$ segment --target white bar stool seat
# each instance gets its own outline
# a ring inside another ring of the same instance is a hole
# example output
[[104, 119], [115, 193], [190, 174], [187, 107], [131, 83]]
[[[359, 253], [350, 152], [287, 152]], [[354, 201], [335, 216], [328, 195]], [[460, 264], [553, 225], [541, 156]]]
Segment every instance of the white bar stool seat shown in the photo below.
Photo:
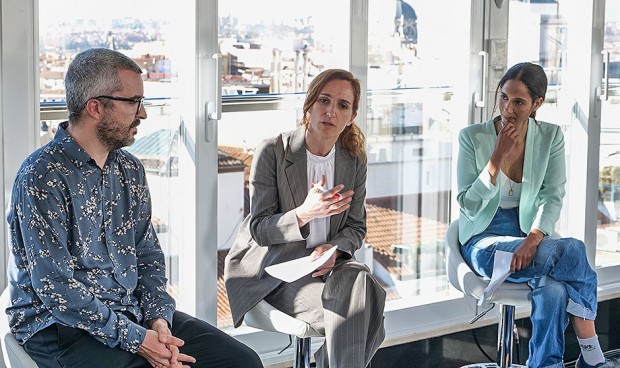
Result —
[[283, 333], [294, 337], [294, 347], [295, 351], [293, 368], [309, 368], [311, 353], [310, 347], [311, 337], [322, 337], [322, 335], [306, 322], [296, 319], [280, 311], [262, 299], [257, 305], [247, 312], [244, 318], [246, 325], [266, 331]]
[[0, 327], [2, 354], [5, 366], [8, 368], [38, 368], [36, 364], [24, 350], [10, 331], [8, 317], [5, 312], [5, 310], [10, 304], [10, 297], [8, 288], [5, 288], [0, 297], [0, 313], [2, 314], [0, 317]]
[[[531, 302], [531, 290], [526, 283], [516, 283], [504, 282], [494, 293], [488, 301], [499, 305], [499, 316], [497, 350], [497, 360], [496, 364], [479, 363], [466, 366], [471, 368], [478, 367], [491, 367], [508, 368], [525, 367], [520, 365], [512, 365], [512, 359], [514, 335], [515, 306], [528, 306]], [[482, 298], [483, 292], [490, 280], [477, 275], [469, 266], [462, 257], [458, 237], [458, 219], [452, 222], [447, 231], [445, 240], [446, 260], [446, 270], [450, 284], [461, 292], [478, 300]]]

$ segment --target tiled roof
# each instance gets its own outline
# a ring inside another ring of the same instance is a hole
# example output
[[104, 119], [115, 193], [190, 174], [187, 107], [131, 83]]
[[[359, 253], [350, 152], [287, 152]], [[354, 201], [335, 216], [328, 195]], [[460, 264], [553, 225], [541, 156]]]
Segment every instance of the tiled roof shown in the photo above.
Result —
[[245, 165], [243, 161], [229, 155], [224, 151], [220, 147], [218, 150], [218, 172], [242, 171], [245, 169]]
[[226, 154], [230, 157], [237, 159], [245, 164], [244, 173], [244, 178], [247, 182], [248, 179], [253, 157], [253, 149], [248, 149], [240, 147], [230, 146], [218, 146], [218, 149]]
[[[146, 169], [159, 169], [164, 165], [172, 158], [176, 158], [177, 154], [178, 134], [177, 130], [165, 129], [160, 129], [150, 134], [137, 139], [135, 143], [125, 149], [140, 159]], [[249, 175], [249, 166], [247, 162], [251, 163], [252, 154], [244, 154], [242, 148], [222, 146], [218, 148], [218, 172], [225, 172], [247, 170]]]
[[175, 130], [167, 129], [160, 129], [152, 133], [136, 140], [134, 144], [125, 148], [128, 151], [140, 159], [146, 169], [159, 169], [167, 163], [170, 157], [175, 156], [176, 158], [178, 134]]
[[224, 275], [224, 260], [227, 254], [228, 254], [228, 250], [218, 250], [217, 257], [218, 255], [217, 287], [217, 327], [220, 328], [231, 327], [233, 324], [227, 293], [225, 286], [223, 277]]
[[400, 266], [400, 261], [394, 251], [394, 246], [400, 246], [413, 248], [422, 244], [431, 244], [444, 239], [449, 224], [383, 207], [367, 204], [367, 231], [366, 242], [372, 246], [374, 253], [374, 258], [393, 275], [402, 276], [410, 276], [414, 270]]

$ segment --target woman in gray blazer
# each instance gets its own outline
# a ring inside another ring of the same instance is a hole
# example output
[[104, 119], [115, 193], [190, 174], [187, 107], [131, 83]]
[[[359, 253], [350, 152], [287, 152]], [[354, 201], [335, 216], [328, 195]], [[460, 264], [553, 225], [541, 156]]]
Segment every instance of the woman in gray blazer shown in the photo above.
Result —
[[[263, 141], [256, 149], [250, 175], [250, 212], [242, 224], [237, 238], [225, 260], [225, 280], [234, 323], [238, 328], [246, 312], [263, 299], [283, 312], [308, 323], [325, 335], [325, 343], [315, 354], [318, 367], [366, 367], [384, 338], [383, 314], [386, 293], [364, 264], [354, 261], [354, 252], [361, 247], [366, 234], [365, 189], [367, 173], [364, 136], [355, 123], [360, 97], [360, 83], [348, 70], [330, 69], [319, 74], [310, 84], [303, 107], [304, 116], [298, 128]], [[318, 256], [335, 246], [337, 250], [325, 264], [310, 274], [289, 284], [265, 273], [265, 267], [309, 255]]]

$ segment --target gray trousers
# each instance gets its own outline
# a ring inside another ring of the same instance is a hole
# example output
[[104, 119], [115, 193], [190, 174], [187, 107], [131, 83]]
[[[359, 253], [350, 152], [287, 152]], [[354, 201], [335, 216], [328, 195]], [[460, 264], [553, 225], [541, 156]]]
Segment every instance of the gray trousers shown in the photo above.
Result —
[[338, 368], [349, 367], [356, 368], [367, 367], [385, 337], [383, 310], [384, 311], [386, 292], [371, 274], [367, 266], [354, 260], [339, 260], [332, 272], [325, 277], [314, 278], [308, 275], [292, 283], [284, 283], [265, 298], [268, 303], [285, 313], [309, 324], [318, 331], [325, 334], [325, 343], [315, 354], [315, 359], [319, 368], [324, 367]]

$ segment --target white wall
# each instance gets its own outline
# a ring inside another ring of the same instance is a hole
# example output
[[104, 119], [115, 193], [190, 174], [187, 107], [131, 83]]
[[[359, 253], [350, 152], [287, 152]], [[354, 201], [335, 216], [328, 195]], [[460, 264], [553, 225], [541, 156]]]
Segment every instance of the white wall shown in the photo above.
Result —
[[224, 173], [218, 173], [218, 197], [217, 220], [217, 228], [218, 250], [230, 249], [236, 237], [238, 228], [243, 219], [244, 199], [244, 195], [243, 191], [244, 185], [244, 174], [242, 170], [238, 172]]

